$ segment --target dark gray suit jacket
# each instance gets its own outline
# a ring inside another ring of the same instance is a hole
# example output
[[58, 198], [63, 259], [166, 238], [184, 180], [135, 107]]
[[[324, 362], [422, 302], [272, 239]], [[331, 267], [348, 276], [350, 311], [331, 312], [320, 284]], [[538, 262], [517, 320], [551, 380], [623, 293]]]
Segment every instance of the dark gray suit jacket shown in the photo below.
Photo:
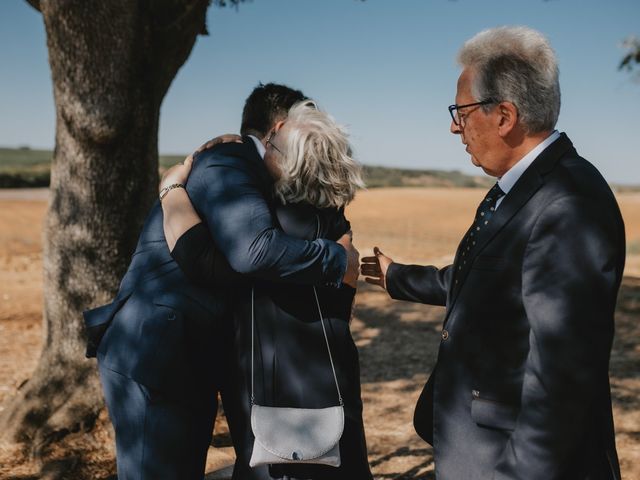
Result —
[[[229, 307], [233, 300], [233, 288], [204, 289], [189, 282], [170, 255], [164, 236], [162, 210], [157, 201], [146, 221], [129, 268], [112, 303], [84, 313], [89, 339], [87, 356], [96, 355], [103, 366], [124, 374], [145, 385], [168, 392], [183, 392], [205, 382], [215, 381], [220, 366], [215, 355], [222, 351], [215, 343], [220, 334], [221, 322], [231, 323]], [[246, 139], [242, 144], [232, 143], [220, 145], [197, 156], [187, 186], [187, 191], [195, 208], [206, 223], [216, 244], [234, 270], [260, 278], [304, 284], [333, 285], [340, 283], [346, 267], [346, 253], [340, 245], [323, 239], [308, 241], [286, 235], [279, 229], [265, 198], [270, 197], [271, 180], [252, 140]]]
[[614, 436], [608, 370], [614, 327], [614, 309], [623, 271], [625, 251], [624, 227], [617, 203], [605, 180], [591, 164], [579, 156], [564, 133], [532, 163], [503, 201], [490, 221], [488, 233], [463, 265], [459, 250], [453, 265], [443, 268], [391, 264], [387, 278], [388, 291], [393, 298], [447, 306], [437, 364], [417, 404], [414, 422], [417, 432], [434, 447], [437, 479], [441, 480], [506, 479], [584, 480], [620, 479]]

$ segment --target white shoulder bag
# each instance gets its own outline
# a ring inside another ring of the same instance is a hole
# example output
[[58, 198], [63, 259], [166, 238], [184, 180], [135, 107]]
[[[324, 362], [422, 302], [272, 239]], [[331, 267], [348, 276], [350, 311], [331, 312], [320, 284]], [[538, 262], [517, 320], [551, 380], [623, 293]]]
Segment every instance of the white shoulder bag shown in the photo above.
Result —
[[341, 462], [340, 458], [339, 443], [344, 427], [344, 409], [322, 313], [316, 289], [313, 288], [338, 395], [339, 406], [317, 409], [258, 406], [254, 400], [254, 329], [255, 325], [254, 306], [254, 291], [252, 287], [251, 296], [252, 307], [251, 378], [251, 425], [255, 438], [250, 464], [251, 467], [264, 464], [280, 464], [284, 463], [301, 464], [321, 464], [339, 467]]

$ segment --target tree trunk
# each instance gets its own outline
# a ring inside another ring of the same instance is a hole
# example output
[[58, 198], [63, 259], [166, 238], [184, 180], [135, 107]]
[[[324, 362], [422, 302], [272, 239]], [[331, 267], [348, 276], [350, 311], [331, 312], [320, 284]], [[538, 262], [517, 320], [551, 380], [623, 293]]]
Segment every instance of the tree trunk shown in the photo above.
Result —
[[56, 142], [51, 173], [50, 202], [45, 224], [44, 271], [44, 346], [39, 363], [32, 377], [7, 406], [0, 418], [0, 434], [7, 440], [24, 444], [37, 457], [45, 457], [52, 442], [74, 432], [91, 430], [103, 405], [95, 361], [84, 358], [85, 338], [81, 311], [110, 302], [127, 267], [145, 216], [157, 194], [158, 176], [157, 134], [161, 102], [175, 75], [187, 58], [198, 34], [204, 31], [208, 0], [27, 0], [42, 12], [45, 25], [56, 109]]

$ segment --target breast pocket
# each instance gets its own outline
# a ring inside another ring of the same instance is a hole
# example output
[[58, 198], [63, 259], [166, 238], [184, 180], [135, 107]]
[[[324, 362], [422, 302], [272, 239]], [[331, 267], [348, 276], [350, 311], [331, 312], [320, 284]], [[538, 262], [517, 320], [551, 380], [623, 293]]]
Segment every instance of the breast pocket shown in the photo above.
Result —
[[190, 319], [205, 319], [209, 320], [220, 317], [226, 313], [226, 304], [220, 296], [215, 296], [201, 291], [188, 294], [183, 291], [165, 291], [155, 295], [153, 301], [157, 305], [168, 307], [181, 311]]

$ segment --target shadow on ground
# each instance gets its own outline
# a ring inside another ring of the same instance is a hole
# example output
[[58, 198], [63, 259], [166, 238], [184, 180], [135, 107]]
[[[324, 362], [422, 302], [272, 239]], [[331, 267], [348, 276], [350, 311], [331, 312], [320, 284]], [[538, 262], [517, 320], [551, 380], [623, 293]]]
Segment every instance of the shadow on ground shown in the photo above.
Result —
[[[370, 463], [376, 479], [417, 480], [434, 480], [432, 449], [415, 435], [411, 422], [415, 401], [435, 362], [444, 312], [444, 308], [392, 301], [385, 293], [373, 286], [361, 284], [352, 326], [356, 342], [359, 346], [367, 438], [370, 455]], [[640, 478], [640, 463], [638, 459], [638, 445], [640, 441], [640, 320], [640, 278], [625, 278], [619, 297], [616, 314], [616, 336], [614, 341], [610, 367], [618, 446], [624, 478]], [[82, 464], [95, 463], [95, 459], [78, 459], [74, 457], [50, 462], [39, 475], [13, 475], [0, 478], [18, 480], [46, 479], [50, 478], [115, 480], [112, 463], [106, 464], [102, 475], [88, 477], [82, 474]], [[230, 446], [230, 437], [224, 428], [216, 431], [213, 444], [219, 451]], [[224, 469], [208, 472], [207, 480], [230, 478], [230, 469]], [[79, 475], [68, 476], [74, 469]], [[67, 475], [59, 473], [66, 470]]]

